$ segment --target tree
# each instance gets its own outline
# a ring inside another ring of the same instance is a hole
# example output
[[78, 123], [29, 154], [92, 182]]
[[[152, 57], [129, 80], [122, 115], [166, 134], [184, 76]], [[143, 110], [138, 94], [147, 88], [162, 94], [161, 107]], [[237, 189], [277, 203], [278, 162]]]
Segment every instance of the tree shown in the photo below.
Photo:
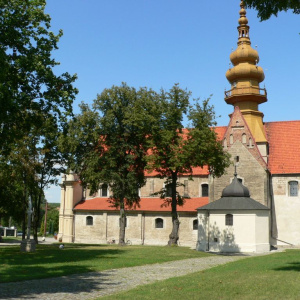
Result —
[[11, 143], [16, 139], [21, 139], [26, 135], [32, 124], [36, 126], [41, 126], [46, 117], [50, 115], [58, 119], [64, 116], [65, 111], [68, 115], [72, 110], [72, 105], [76, 92], [72, 85], [76, 77], [65, 73], [59, 76], [55, 75], [53, 68], [59, 64], [50, 56], [53, 50], [58, 49], [57, 44], [62, 35], [62, 31], [57, 35], [50, 31], [50, 16], [44, 13], [44, 9], [46, 4], [46, 0], [0, 0], [0, 62], [1, 66], [0, 75], [0, 102], [1, 106], [0, 117], [0, 150], [3, 154], [9, 151]]
[[52, 181], [51, 176], [57, 173], [56, 167], [59, 156], [56, 140], [57, 135], [63, 128], [67, 118], [72, 112], [72, 104], [77, 91], [72, 85], [76, 77], [66, 73], [57, 76], [54, 71], [54, 67], [59, 64], [52, 57], [52, 53], [57, 47], [59, 39], [62, 35], [62, 30], [56, 35], [50, 31], [50, 16], [44, 13], [46, 0], [0, 0], [0, 62], [1, 66], [0, 75], [0, 158], [1, 164], [0, 177], [4, 177], [7, 171], [3, 166], [7, 165], [13, 172], [16, 180], [8, 180], [5, 188], [8, 192], [3, 199], [0, 199], [0, 206], [4, 212], [8, 201], [17, 197], [14, 191], [18, 190], [24, 196], [21, 202], [26, 204], [22, 207], [23, 215], [27, 207], [29, 194], [33, 200], [34, 214], [34, 229], [39, 222], [38, 218], [44, 187]]
[[86, 105], [81, 105], [82, 113], [69, 123], [69, 131], [67, 136], [62, 137], [62, 148], [69, 152], [68, 161], [68, 166], [79, 175], [83, 186], [89, 186], [92, 193], [98, 189], [100, 183], [108, 184], [112, 191], [111, 201], [114, 206], [120, 208], [120, 227], [119, 242], [122, 246], [125, 242], [126, 206], [131, 207], [140, 201], [138, 189], [145, 184], [145, 172], [147, 152], [150, 146], [150, 138], [156, 129], [158, 112], [157, 105], [157, 95], [151, 90], [144, 88], [137, 90], [123, 83], [120, 87], [115, 86], [102, 92], [94, 102], [92, 110]]
[[277, 16], [278, 12], [282, 11], [286, 11], [290, 9], [292, 9], [294, 14], [299, 14], [300, 12], [300, 4], [299, 0], [276, 0], [278, 1], [270, 0], [267, 1], [263, 0], [244, 0], [244, 2], [247, 7], [256, 9], [258, 12], [258, 17], [259, 17], [261, 21], [267, 20], [268, 19], [273, 15]]
[[[49, 208], [47, 214], [47, 223], [46, 232], [49, 232], [49, 234], [53, 234], [56, 232], [58, 232], [59, 218], [59, 212], [56, 207], [52, 207], [50, 203], [49, 206]], [[44, 229], [45, 213], [40, 224], [40, 234], [43, 235], [44, 235]]]
[[[194, 106], [189, 105], [190, 92], [181, 89], [178, 85], [174, 85], [170, 92], [161, 91], [161, 96], [162, 113], [161, 118], [157, 120], [160, 127], [153, 136], [153, 145], [149, 159], [148, 168], [157, 171], [161, 178], [166, 178], [165, 187], [161, 192], [162, 199], [168, 196], [167, 190], [170, 188], [171, 192], [170, 202], [173, 227], [169, 239], [168, 245], [177, 244], [178, 238], [179, 223], [177, 211], [177, 205], [184, 205], [184, 197], [177, 192], [178, 180], [178, 176], [184, 174], [192, 175], [193, 171], [193, 167], [201, 167], [208, 166], [211, 176], [221, 176], [229, 165], [229, 157], [228, 153], [224, 151], [222, 145], [218, 140], [215, 132], [212, 127], [216, 125], [215, 120], [215, 115], [213, 107], [209, 105], [209, 100], [203, 101], [202, 105], [197, 101]], [[191, 123], [191, 127], [185, 129], [183, 122], [185, 115]]]

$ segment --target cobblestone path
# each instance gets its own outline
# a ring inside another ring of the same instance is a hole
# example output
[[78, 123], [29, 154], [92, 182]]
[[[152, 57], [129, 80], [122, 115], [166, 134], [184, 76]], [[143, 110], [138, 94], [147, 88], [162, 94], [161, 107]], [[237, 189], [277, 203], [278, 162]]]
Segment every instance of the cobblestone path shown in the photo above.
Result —
[[100, 272], [95, 272], [45, 279], [6, 283], [0, 283], [0, 299], [37, 299], [41, 300], [80, 299], [92, 299], [106, 295], [110, 295], [119, 292], [131, 289], [144, 284], [152, 283], [156, 281], [180, 276], [210, 268], [214, 266], [231, 262], [242, 258], [245, 256], [231, 256], [215, 255], [203, 258], [195, 258], [158, 264], [149, 265], [104, 271]]

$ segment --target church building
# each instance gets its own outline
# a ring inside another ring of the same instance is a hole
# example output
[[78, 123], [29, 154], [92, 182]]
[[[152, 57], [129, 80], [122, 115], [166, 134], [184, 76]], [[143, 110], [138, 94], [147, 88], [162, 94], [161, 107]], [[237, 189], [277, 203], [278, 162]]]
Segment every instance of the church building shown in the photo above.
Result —
[[[205, 226], [201, 218], [205, 217], [205, 211], [200, 208], [207, 206], [211, 214], [224, 205], [228, 205], [223, 212], [218, 210], [218, 214], [215, 218], [223, 230], [230, 232], [230, 236], [233, 240], [237, 224], [240, 228], [237, 239], [243, 240], [249, 230], [247, 220], [252, 220], [252, 229], [255, 234], [253, 240], [244, 242], [249, 246], [242, 248], [236, 247], [236, 251], [266, 251], [272, 245], [300, 245], [300, 197], [299, 193], [300, 171], [300, 121], [263, 122], [264, 113], [259, 110], [259, 105], [268, 101], [266, 89], [260, 86], [264, 79], [264, 70], [258, 65], [259, 59], [258, 51], [252, 48], [250, 38], [250, 29], [243, 0], [240, 5], [237, 48], [230, 55], [232, 66], [225, 74], [231, 86], [225, 93], [225, 102], [233, 107], [228, 126], [218, 126], [215, 130], [224, 147], [231, 155], [233, 163], [221, 178], [213, 178], [209, 173], [208, 168], [193, 168], [193, 181], [187, 176], [181, 176], [178, 181], [183, 184], [178, 189], [179, 193], [189, 196], [184, 205], [178, 208], [180, 225], [179, 232], [179, 245], [190, 246], [202, 250], [207, 250], [207, 245], [199, 248], [198, 232], [203, 231]], [[109, 186], [102, 184], [96, 194], [90, 195], [89, 190], [83, 190], [76, 174], [67, 174], [62, 177], [58, 238], [63, 242], [94, 243], [106, 243], [112, 240], [118, 242], [119, 230], [119, 210], [111, 206], [109, 199], [110, 193]], [[133, 244], [146, 245], [166, 245], [172, 229], [171, 208], [163, 205], [163, 201], [153, 194], [163, 188], [165, 180], [149, 174], [145, 185], [140, 190], [140, 205], [127, 210], [126, 236]], [[248, 192], [242, 196], [247, 203], [243, 206], [239, 201], [234, 208], [237, 198], [231, 201], [224, 199], [224, 189], [234, 183], [247, 188]], [[246, 214], [237, 212], [240, 205], [247, 210]], [[220, 245], [214, 244], [213, 251], [222, 251]], [[217, 237], [210, 236], [212, 244], [217, 241]], [[261, 248], [258, 240], [263, 240]], [[214, 206], [213, 202], [220, 203]]]

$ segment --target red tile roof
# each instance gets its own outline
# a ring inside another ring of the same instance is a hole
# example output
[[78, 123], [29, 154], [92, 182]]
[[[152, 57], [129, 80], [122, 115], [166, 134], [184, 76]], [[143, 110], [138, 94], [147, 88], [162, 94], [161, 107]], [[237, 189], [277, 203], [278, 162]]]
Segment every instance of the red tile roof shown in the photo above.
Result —
[[300, 121], [284, 121], [280, 122], [271, 122], [265, 123], [266, 132], [269, 145], [269, 154], [268, 167], [272, 175], [273, 174], [291, 174], [300, 173]]
[[[74, 210], [82, 210], [87, 211], [85, 210], [100, 211], [120, 211], [112, 206], [108, 198], [101, 198], [97, 197], [99, 198], [94, 198], [81, 201], [75, 206]], [[164, 205], [164, 201], [159, 198], [154, 198], [141, 198], [139, 205], [134, 208], [130, 209], [126, 208], [127, 211], [147, 211], [152, 212], [156, 211], [165, 212], [170, 212], [172, 207]], [[209, 197], [200, 197], [196, 198], [186, 199], [185, 205], [177, 207], [178, 212], [196, 212], [197, 208], [209, 203]]]

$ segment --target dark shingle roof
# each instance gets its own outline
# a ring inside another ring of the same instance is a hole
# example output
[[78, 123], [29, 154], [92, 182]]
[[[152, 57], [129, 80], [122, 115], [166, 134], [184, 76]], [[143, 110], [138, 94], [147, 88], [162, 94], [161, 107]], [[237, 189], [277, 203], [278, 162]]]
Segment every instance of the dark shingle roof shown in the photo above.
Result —
[[238, 181], [236, 172], [232, 183], [225, 188], [222, 193], [222, 197], [218, 200], [198, 208], [197, 210], [255, 210], [269, 210], [269, 208], [251, 198], [250, 199], [250, 194], [248, 189], [242, 183]]
[[201, 210], [269, 210], [269, 208], [262, 204], [249, 197], [223, 197], [218, 200], [212, 202], [197, 209], [198, 211]]

